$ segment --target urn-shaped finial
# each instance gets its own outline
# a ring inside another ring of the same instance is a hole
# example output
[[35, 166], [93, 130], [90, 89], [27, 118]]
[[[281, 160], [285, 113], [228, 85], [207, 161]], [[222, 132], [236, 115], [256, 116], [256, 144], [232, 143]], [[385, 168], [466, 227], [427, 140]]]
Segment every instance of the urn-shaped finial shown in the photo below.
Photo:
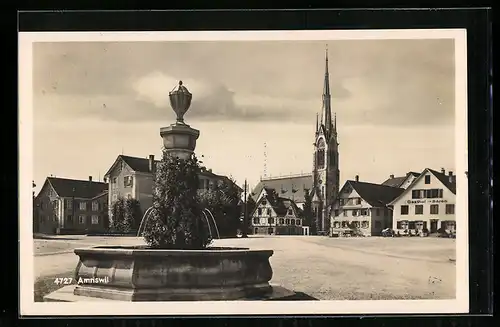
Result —
[[191, 103], [192, 98], [192, 94], [188, 90], [183, 84], [180, 80], [179, 83], [169, 94], [170, 102], [172, 108], [177, 116], [177, 122], [185, 122], [183, 117], [189, 108]]

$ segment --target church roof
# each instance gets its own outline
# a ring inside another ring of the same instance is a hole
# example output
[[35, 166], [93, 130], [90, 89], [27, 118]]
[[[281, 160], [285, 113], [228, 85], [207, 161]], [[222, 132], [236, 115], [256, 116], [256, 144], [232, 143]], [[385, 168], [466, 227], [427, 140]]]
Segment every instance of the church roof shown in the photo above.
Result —
[[296, 175], [262, 179], [252, 191], [252, 196], [255, 201], [259, 195], [264, 188], [268, 188], [276, 190], [279, 197], [292, 200], [295, 202], [304, 202], [305, 194], [305, 189], [312, 190], [313, 185], [313, 181], [312, 174], [305, 174], [301, 175]]
[[390, 186], [371, 183], [348, 180], [345, 184], [349, 183], [352, 187], [359, 195], [360, 197], [374, 207], [378, 207], [385, 206], [403, 193], [404, 189]]

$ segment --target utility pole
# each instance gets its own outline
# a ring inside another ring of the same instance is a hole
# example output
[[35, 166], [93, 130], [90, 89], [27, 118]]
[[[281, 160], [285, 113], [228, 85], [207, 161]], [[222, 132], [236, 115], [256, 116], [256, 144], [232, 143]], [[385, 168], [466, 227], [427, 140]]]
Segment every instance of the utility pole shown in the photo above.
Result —
[[247, 238], [248, 236], [247, 231], [248, 219], [247, 214], [248, 216], [247, 209], [247, 179], [245, 179], [244, 188], [244, 213], [242, 231], [242, 236], [243, 238]]

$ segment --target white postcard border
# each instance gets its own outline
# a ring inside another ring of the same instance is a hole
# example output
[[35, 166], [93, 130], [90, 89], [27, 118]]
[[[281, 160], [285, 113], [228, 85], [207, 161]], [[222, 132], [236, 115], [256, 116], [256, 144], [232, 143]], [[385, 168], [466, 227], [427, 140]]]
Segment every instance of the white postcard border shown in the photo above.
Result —
[[[111, 315], [251, 315], [265, 314], [269, 315], [332, 314], [414, 314], [465, 313], [469, 311], [468, 232], [468, 185], [465, 173], [468, 169], [467, 162], [467, 76], [466, 29], [426, 29], [422, 30], [362, 30], [282, 31], [249, 31], [155, 32], [19, 32], [19, 203], [20, 297], [20, 314], [24, 316], [43, 316], [58, 315], [62, 316]], [[456, 300], [393, 300], [345, 301], [203, 301], [203, 305], [195, 305], [191, 302], [120, 302], [120, 305], [104, 302], [53, 303], [49, 302], [34, 302], [34, 259], [32, 225], [32, 188], [33, 172], [32, 43], [37, 42], [112, 42], [195, 41], [238, 41], [307, 40], [311, 41], [405, 39], [441, 39], [446, 38], [455, 39], [455, 115], [457, 187], [456, 216], [457, 225], [456, 252]]]

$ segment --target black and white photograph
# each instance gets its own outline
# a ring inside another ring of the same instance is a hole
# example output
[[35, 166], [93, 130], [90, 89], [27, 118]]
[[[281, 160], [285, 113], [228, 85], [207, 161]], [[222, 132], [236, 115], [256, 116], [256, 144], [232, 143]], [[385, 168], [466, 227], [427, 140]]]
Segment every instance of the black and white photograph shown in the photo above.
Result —
[[406, 30], [355, 30], [292, 31], [19, 33], [20, 222], [20, 302], [23, 315], [66, 315], [293, 314], [465, 313], [469, 309], [466, 40], [464, 29]]

